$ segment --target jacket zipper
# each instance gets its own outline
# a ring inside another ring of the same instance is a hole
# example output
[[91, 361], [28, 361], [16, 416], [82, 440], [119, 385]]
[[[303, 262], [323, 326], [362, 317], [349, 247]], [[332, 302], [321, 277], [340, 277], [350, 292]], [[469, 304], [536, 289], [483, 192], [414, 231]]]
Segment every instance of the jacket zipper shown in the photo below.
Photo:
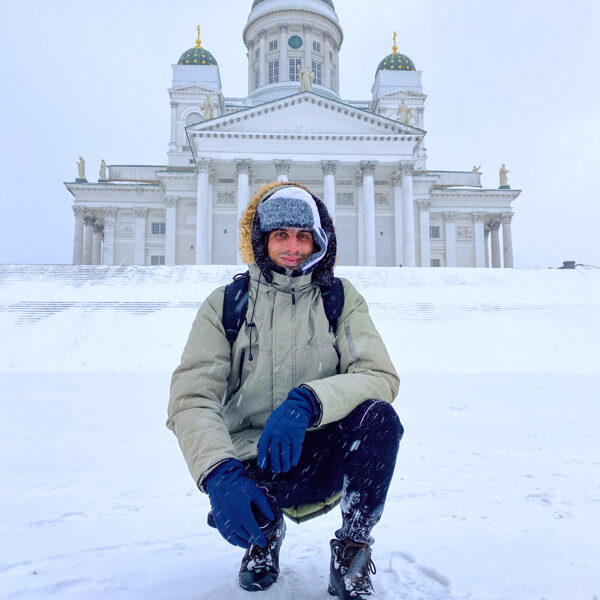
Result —
[[348, 345], [348, 348], [352, 358], [355, 361], [360, 361], [359, 357], [356, 352], [351, 335], [350, 330], [350, 326], [347, 322], [344, 326], [345, 333]]

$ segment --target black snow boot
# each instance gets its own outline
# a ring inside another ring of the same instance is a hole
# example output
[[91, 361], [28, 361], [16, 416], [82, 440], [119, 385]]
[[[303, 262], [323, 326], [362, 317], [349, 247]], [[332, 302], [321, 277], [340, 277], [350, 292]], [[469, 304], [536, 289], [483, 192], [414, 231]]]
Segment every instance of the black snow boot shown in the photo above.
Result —
[[376, 569], [371, 557], [371, 547], [367, 544], [361, 544], [348, 540], [341, 541], [336, 538], [330, 541], [331, 551], [330, 581], [328, 591], [330, 595], [337, 596], [342, 600], [362, 600], [373, 593], [373, 588], [369, 573], [376, 574]]
[[239, 575], [239, 583], [242, 588], [247, 591], [260, 591], [268, 589], [277, 580], [279, 573], [279, 555], [286, 528], [283, 516], [277, 524], [267, 536], [267, 543], [265, 547], [253, 545], [246, 551], [242, 560]]

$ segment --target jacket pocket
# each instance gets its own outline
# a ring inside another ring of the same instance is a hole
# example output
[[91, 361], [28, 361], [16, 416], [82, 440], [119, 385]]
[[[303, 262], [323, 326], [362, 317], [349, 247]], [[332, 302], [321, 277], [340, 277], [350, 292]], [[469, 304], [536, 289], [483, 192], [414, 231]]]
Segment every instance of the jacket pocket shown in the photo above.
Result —
[[231, 399], [239, 390], [241, 386], [242, 382], [243, 370], [246, 350], [243, 348], [240, 354], [240, 357], [237, 380], [234, 388], [228, 395], [223, 406], [227, 406]]
[[352, 358], [355, 362], [360, 360], [358, 355], [355, 349], [350, 330], [350, 326], [347, 322], [344, 326], [344, 329], [348, 346], [349, 351]]

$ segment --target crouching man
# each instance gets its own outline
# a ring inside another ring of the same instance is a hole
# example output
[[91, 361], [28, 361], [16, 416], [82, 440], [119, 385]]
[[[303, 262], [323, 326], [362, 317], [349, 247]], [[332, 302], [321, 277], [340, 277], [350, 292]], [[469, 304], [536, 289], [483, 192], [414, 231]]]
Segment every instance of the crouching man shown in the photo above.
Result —
[[173, 373], [167, 425], [176, 435], [192, 475], [201, 491], [209, 493], [211, 508], [208, 521], [228, 542], [246, 549], [239, 573], [239, 585], [247, 591], [267, 590], [279, 575], [279, 553], [285, 533], [284, 513], [298, 522], [323, 514], [340, 502], [342, 523], [330, 543], [331, 554], [329, 594], [358, 600], [372, 593], [371, 531], [380, 519], [394, 468], [403, 428], [392, 406], [400, 382], [384, 345], [371, 320], [366, 303], [350, 283], [333, 277], [337, 241], [331, 219], [322, 201], [297, 184], [275, 183], [264, 186], [251, 200], [240, 224], [242, 257], [249, 266], [249, 276], [212, 292], [199, 309], [179, 366]]

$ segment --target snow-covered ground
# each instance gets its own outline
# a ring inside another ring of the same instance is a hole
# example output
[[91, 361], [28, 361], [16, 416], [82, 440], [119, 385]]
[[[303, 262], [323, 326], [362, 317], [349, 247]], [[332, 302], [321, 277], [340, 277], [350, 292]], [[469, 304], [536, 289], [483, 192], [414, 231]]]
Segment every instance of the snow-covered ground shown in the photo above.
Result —
[[[376, 596], [380, 599], [561, 600], [600, 599], [600, 443], [600, 271], [339, 268], [338, 275], [349, 277], [365, 296], [403, 381], [396, 407], [406, 429], [384, 517], [375, 530]], [[194, 488], [173, 435], [164, 428], [170, 373], [176, 365], [198, 304], [217, 284], [227, 281], [236, 267], [119, 268], [23, 267], [0, 266], [0, 408], [4, 423], [0, 449], [0, 598], [171, 599], [248, 598], [235, 582], [241, 553], [205, 525], [208, 499]], [[261, 598], [327, 599], [328, 541], [339, 523], [338, 510], [301, 526], [290, 523], [282, 552], [281, 580]]]

